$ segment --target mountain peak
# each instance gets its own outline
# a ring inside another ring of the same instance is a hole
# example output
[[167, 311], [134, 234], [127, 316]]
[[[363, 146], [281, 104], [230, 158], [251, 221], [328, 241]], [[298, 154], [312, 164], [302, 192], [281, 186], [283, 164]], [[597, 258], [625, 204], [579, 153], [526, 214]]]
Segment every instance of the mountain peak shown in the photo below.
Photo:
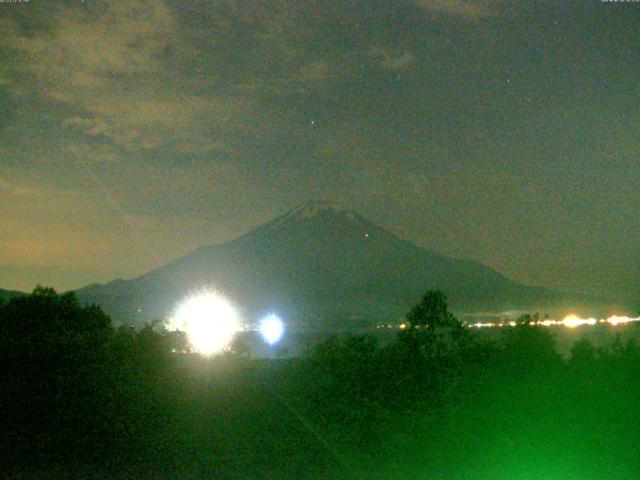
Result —
[[338, 204], [322, 200], [309, 200], [299, 205], [291, 211], [304, 214], [306, 216], [314, 216], [323, 213], [353, 213], [352, 211]]
[[278, 227], [292, 222], [296, 222], [313, 219], [322, 216], [340, 216], [352, 222], [358, 222], [358, 215], [353, 211], [333, 203], [321, 200], [309, 200], [299, 205], [275, 220], [271, 224], [272, 227]]

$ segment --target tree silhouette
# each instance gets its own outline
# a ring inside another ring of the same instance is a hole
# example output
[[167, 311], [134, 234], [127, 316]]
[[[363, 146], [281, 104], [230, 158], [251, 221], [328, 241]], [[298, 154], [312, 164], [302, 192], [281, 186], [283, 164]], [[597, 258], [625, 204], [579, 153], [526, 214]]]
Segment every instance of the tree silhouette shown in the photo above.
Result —
[[571, 349], [571, 355], [570, 359], [573, 364], [579, 367], [585, 367], [593, 363], [596, 359], [596, 349], [590, 341], [586, 338], [581, 338], [574, 343]]
[[549, 367], [554, 364], [558, 364], [561, 359], [556, 349], [556, 344], [554, 336], [548, 329], [535, 325], [540, 316], [537, 313], [533, 315], [526, 314], [519, 317], [514, 327], [506, 328], [504, 332], [503, 344], [503, 348], [512, 367], [520, 370], [535, 369], [539, 367]]
[[399, 338], [410, 349], [419, 350], [423, 356], [440, 356], [454, 352], [459, 352], [469, 338], [469, 332], [459, 320], [449, 310], [446, 296], [442, 291], [434, 290], [428, 290], [424, 295], [419, 303], [408, 312], [407, 317], [408, 328], [401, 332]]
[[169, 397], [175, 376], [171, 361], [171, 340], [158, 332], [150, 325], [138, 331], [129, 327], [113, 328], [109, 317], [96, 305], [82, 306], [73, 293], [57, 294], [54, 289], [38, 286], [31, 294], [14, 298], [0, 305], [0, 337], [4, 345], [0, 357], [2, 412], [0, 416], [0, 450], [11, 449], [13, 462], [29, 465], [41, 458], [65, 458], [70, 461], [90, 462], [107, 461], [115, 455], [121, 459], [128, 455], [136, 456], [162, 432], [164, 413], [170, 409]]
[[13, 298], [0, 307], [0, 337], [3, 341], [3, 354], [0, 360], [2, 373], [0, 388], [5, 399], [3, 417], [8, 424], [2, 425], [2, 439], [26, 447], [17, 455], [28, 454], [27, 444], [41, 438], [43, 450], [58, 450], [60, 442], [66, 442], [69, 447], [83, 448], [83, 444], [71, 445], [71, 439], [78, 439], [77, 431], [97, 433], [100, 429], [98, 412], [103, 394], [103, 373], [108, 357], [106, 347], [113, 333], [110, 318], [97, 306], [81, 306], [72, 292], [58, 295], [54, 289], [38, 286], [32, 294]]
[[458, 323], [453, 314], [448, 310], [447, 299], [446, 295], [442, 292], [437, 290], [428, 290], [424, 295], [420, 302], [411, 309], [407, 315], [407, 321], [411, 329], [420, 328], [426, 328], [431, 332], [435, 331], [438, 327], [452, 327]]

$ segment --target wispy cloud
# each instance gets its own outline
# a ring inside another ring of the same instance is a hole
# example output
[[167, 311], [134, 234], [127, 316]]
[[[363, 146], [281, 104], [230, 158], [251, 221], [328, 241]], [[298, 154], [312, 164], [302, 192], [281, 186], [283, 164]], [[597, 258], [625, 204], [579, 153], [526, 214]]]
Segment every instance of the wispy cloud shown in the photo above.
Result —
[[[0, 47], [11, 53], [7, 73], [0, 75], [0, 79], [15, 95], [43, 100], [58, 106], [64, 115], [63, 126], [70, 132], [86, 137], [74, 150], [84, 158], [96, 161], [115, 161], [119, 148], [129, 152], [162, 150], [166, 154], [193, 154], [202, 156], [234, 150], [240, 135], [257, 135], [274, 120], [259, 110], [259, 97], [262, 93], [294, 91], [319, 83], [334, 74], [332, 62], [310, 52], [304, 46], [312, 31], [297, 19], [287, 2], [274, 1], [245, 8], [235, 1], [211, 5], [193, 14], [209, 15], [206, 25], [200, 25], [179, 8], [159, 0], [137, 0], [106, 3], [85, 8], [67, 4], [48, 5], [46, 13], [37, 22], [23, 18], [1, 20]], [[244, 24], [248, 34], [240, 37], [237, 32]]]
[[15, 185], [7, 181], [0, 178], [0, 196], [19, 197], [26, 197], [37, 196], [41, 193], [36, 189]]
[[28, 186], [7, 181], [6, 179], [0, 178], [0, 198], [33, 198], [56, 197], [74, 197], [83, 194], [77, 191], [59, 189], [52, 189], [41, 187], [36, 187]]
[[[74, 142], [67, 145], [63, 151], [67, 157], [77, 162], [90, 163], [116, 163], [121, 160], [120, 149], [110, 144], [98, 144], [92, 145], [86, 142]], [[73, 118], [72, 121], [64, 123], [68, 126], [74, 125]], [[85, 123], [81, 123], [82, 126], [87, 127]]]
[[[161, 218], [147, 213], [125, 213], [117, 211], [98, 191], [84, 193], [52, 188], [36, 188], [15, 184], [0, 178], [0, 202], [3, 213], [0, 218], [0, 267], [10, 265], [28, 265], [36, 267], [68, 267], [81, 265], [84, 270], [103, 276], [139, 274], [157, 265], [157, 259], [149, 253], [155, 253], [165, 262], [193, 249], [211, 238], [211, 224], [188, 215], [166, 215]], [[141, 233], [147, 243], [141, 243], [132, 230], [131, 226]]]
[[[172, 150], [203, 154], [214, 152], [224, 147], [227, 134], [251, 115], [251, 100], [233, 92], [220, 92], [194, 84], [188, 72], [173, 70], [172, 57], [180, 47], [180, 29], [174, 14], [162, 1], [110, 2], [102, 11], [90, 14], [77, 8], [59, 5], [52, 9], [46, 28], [30, 34], [23, 33], [17, 22], [4, 21], [5, 33], [0, 39], [0, 44], [14, 52], [14, 80], [6, 79], [15, 94], [28, 94], [29, 85], [43, 99], [64, 107], [68, 116], [63, 125], [100, 142], [106, 141], [120, 148], [149, 150], [164, 147]], [[91, 155], [104, 159], [115, 157], [103, 150]]]
[[427, 11], [441, 13], [471, 20], [475, 20], [483, 18], [495, 16], [499, 14], [499, 5], [502, 0], [415, 0], [416, 4]]
[[411, 51], [405, 50], [399, 50], [393, 49], [383, 46], [376, 45], [371, 47], [368, 52], [370, 56], [378, 60], [379, 61], [379, 65], [385, 68], [394, 70], [398, 69], [402, 69], [413, 63], [415, 59]]

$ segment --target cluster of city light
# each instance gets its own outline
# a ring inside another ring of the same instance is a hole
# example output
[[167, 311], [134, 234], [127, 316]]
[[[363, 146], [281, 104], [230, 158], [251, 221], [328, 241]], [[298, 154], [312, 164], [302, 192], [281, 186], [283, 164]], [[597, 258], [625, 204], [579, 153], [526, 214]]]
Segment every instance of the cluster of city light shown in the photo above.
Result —
[[[236, 334], [249, 329], [245, 327], [235, 306], [226, 298], [218, 292], [211, 290], [203, 290], [185, 299], [176, 309], [168, 323], [168, 329], [185, 332], [188, 341], [192, 349], [199, 354], [210, 356], [228, 350]], [[284, 323], [275, 313], [271, 313], [259, 321], [257, 329], [266, 343], [272, 346], [281, 340], [285, 329]]]
[[[633, 317], [613, 315], [606, 318], [598, 319], [592, 317], [586, 318], [582, 318], [574, 314], [570, 314], [561, 320], [545, 319], [543, 320], [531, 321], [530, 325], [547, 327], [556, 326], [561, 326], [569, 328], [575, 328], [586, 325], [607, 324], [614, 326], [636, 322], [640, 321], [640, 317]], [[513, 321], [485, 322], [477, 322], [468, 325], [472, 328], [488, 328], [516, 326], [518, 322]]]
[[[169, 330], [178, 330], [186, 333], [190, 345], [195, 352], [205, 355], [212, 355], [229, 349], [232, 342], [237, 333], [247, 330], [257, 330], [268, 345], [272, 346], [282, 339], [285, 329], [285, 324], [277, 314], [271, 313], [261, 319], [255, 328], [249, 329], [245, 327], [237, 310], [229, 300], [217, 292], [210, 290], [204, 290], [185, 299], [176, 309], [168, 325]], [[608, 324], [614, 326], [627, 324], [640, 321], [640, 317], [633, 317], [614, 315], [599, 320], [593, 317], [583, 318], [571, 313], [561, 320], [545, 319], [531, 319], [530, 325], [546, 327], [561, 326], [573, 329], [585, 325]], [[469, 328], [490, 328], [513, 327], [519, 322], [511, 321], [479, 322], [468, 324]], [[379, 324], [376, 328], [397, 328], [404, 329], [407, 325], [403, 323], [399, 324]]]

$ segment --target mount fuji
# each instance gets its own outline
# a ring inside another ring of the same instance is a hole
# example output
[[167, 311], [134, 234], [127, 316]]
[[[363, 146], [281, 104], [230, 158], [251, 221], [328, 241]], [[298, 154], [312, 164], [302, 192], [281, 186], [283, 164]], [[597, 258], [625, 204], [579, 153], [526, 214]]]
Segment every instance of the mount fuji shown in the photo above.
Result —
[[81, 301], [97, 303], [117, 320], [133, 322], [167, 318], [181, 299], [199, 289], [210, 287], [223, 293], [240, 307], [246, 320], [252, 321], [269, 312], [275, 311], [298, 325], [313, 328], [339, 327], [346, 328], [374, 321], [397, 319], [416, 303], [427, 289], [440, 289], [446, 293], [454, 310], [505, 309], [558, 302], [560, 294], [541, 288], [524, 286], [477, 262], [444, 256], [402, 239], [362, 217], [354, 211], [323, 202], [310, 201], [230, 242], [202, 247], [185, 256], [131, 280], [117, 280], [103, 285], [93, 284], [76, 291]]

